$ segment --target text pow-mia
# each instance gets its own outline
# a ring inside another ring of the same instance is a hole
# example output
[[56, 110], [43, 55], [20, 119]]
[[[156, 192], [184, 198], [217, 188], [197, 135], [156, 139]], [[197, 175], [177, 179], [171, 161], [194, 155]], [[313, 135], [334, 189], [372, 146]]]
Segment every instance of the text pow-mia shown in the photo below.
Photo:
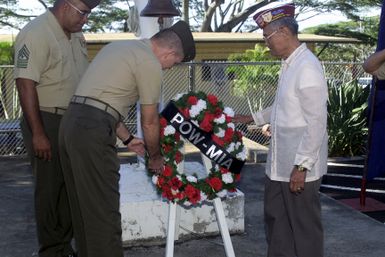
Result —
[[228, 154], [219, 148], [219, 146], [215, 145], [211, 139], [209, 134], [205, 133], [194, 125], [190, 120], [186, 120], [180, 113], [176, 113], [171, 119], [170, 122], [174, 128], [178, 130], [184, 138], [188, 140], [204, 153], [207, 157], [214, 161], [219, 165], [229, 170], [232, 163], [233, 159]]

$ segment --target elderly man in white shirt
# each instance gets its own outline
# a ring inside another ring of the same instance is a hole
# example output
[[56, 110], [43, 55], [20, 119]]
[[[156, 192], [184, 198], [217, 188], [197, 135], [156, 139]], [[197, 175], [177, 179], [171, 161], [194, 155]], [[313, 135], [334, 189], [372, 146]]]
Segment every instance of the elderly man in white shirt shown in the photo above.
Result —
[[236, 116], [241, 123], [254, 120], [257, 125], [269, 124], [268, 130], [271, 135], [270, 147], [266, 165], [266, 175], [264, 208], [266, 234], [268, 245], [268, 257], [282, 256], [293, 257], [323, 257], [323, 228], [321, 218], [321, 209], [319, 197], [319, 189], [323, 175], [327, 172], [327, 105], [328, 91], [322, 67], [319, 61], [306, 46], [298, 41], [298, 25], [294, 18], [295, 5], [289, 4], [258, 13], [254, 17], [257, 23], [263, 30], [264, 39], [272, 54], [283, 59], [279, 78], [278, 89], [272, 106], [249, 117]]

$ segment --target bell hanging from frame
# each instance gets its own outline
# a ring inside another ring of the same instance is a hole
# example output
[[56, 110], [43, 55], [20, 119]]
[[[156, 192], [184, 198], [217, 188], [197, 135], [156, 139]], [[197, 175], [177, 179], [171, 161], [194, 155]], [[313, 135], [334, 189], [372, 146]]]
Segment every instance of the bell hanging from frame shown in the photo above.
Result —
[[147, 4], [143, 10], [141, 11], [140, 16], [153, 17], [167, 17], [180, 16], [180, 12], [177, 10], [172, 1], [173, 0], [149, 0]]

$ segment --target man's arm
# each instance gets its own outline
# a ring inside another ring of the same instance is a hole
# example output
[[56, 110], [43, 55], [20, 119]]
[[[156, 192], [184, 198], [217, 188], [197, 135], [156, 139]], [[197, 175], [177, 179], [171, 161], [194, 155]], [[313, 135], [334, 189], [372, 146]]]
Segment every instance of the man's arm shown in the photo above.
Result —
[[150, 105], [141, 105], [141, 122], [144, 138], [145, 146], [148, 153], [149, 158], [148, 169], [156, 171], [161, 171], [163, 168], [163, 157], [161, 156], [160, 145], [160, 128], [158, 108], [157, 104], [152, 104]]
[[[140, 156], [144, 156], [145, 149], [144, 148], [144, 141], [141, 139], [136, 137], [132, 134], [130, 133], [126, 127], [123, 122], [118, 122], [116, 129], [116, 134], [119, 139], [124, 143], [127, 142], [127, 149], [136, 153]], [[129, 142], [126, 141], [128, 140]]]
[[368, 57], [365, 61], [363, 65], [364, 70], [368, 73], [375, 75], [374, 73], [375, 73], [385, 61], [385, 49], [374, 53]]
[[32, 134], [32, 145], [34, 152], [35, 156], [44, 160], [51, 160], [51, 145], [47, 136], [45, 132], [40, 114], [38, 97], [36, 89], [36, 82], [29, 79], [19, 78], [15, 80], [19, 96], [21, 106], [25, 117], [30, 127]]

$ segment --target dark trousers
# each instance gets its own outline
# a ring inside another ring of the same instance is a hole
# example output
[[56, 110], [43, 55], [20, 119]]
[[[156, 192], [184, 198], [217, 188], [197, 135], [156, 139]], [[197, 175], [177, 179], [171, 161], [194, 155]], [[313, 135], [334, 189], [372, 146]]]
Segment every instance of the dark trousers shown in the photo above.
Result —
[[52, 161], [45, 161], [35, 157], [32, 145], [32, 136], [30, 128], [24, 117], [21, 121], [21, 127], [24, 141], [31, 163], [35, 181], [35, 191], [34, 195], [35, 207], [35, 215], [37, 227], [37, 233], [39, 245], [39, 257], [61, 257], [72, 253], [71, 241], [73, 233], [69, 205], [58, 152], [58, 133], [60, 121], [62, 116], [41, 111], [41, 115], [45, 131], [49, 139], [51, 145], [52, 157]]
[[304, 191], [299, 194], [294, 194], [290, 192], [288, 182], [273, 181], [266, 177], [264, 203], [265, 227], [266, 235], [268, 246], [268, 257], [323, 257], [323, 228], [321, 218], [321, 209], [319, 195], [319, 191], [321, 179], [313, 182], [306, 182]]
[[116, 120], [107, 113], [96, 108], [80, 104], [70, 104], [62, 120], [59, 136], [60, 153], [63, 167], [65, 171], [64, 176], [69, 193], [69, 197], [74, 227], [74, 236], [80, 257], [123, 257], [121, 218], [119, 210], [120, 203], [119, 182], [120, 176], [119, 171], [120, 165], [116, 149]]

